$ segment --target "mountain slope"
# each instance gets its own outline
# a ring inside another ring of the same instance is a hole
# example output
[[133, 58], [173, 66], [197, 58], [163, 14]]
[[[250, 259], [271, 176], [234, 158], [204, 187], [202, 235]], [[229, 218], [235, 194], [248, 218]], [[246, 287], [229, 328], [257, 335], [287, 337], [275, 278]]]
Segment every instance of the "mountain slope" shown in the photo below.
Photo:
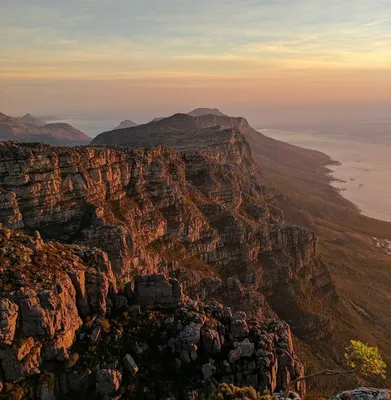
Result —
[[41, 142], [56, 145], [82, 145], [89, 144], [91, 138], [82, 132], [65, 123], [56, 123], [46, 124], [42, 121], [38, 120], [29, 114], [28, 114], [23, 117], [16, 118], [0, 113], [0, 141], [11, 140], [16, 140], [22, 142]]

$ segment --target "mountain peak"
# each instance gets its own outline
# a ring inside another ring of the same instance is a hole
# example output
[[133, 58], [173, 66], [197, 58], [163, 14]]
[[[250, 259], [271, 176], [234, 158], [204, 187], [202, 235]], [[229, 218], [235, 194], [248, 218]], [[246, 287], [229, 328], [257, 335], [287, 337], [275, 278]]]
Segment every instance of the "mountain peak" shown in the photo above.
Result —
[[226, 116], [228, 116], [226, 114], [222, 113], [219, 109], [215, 108], [198, 108], [188, 113], [188, 115], [195, 117], [206, 115]]
[[133, 127], [138, 126], [138, 124], [131, 120], [123, 120], [118, 126], [113, 129], [113, 130], [129, 128]]
[[31, 125], [35, 127], [41, 127], [47, 124], [46, 123], [46, 122], [35, 117], [29, 113], [28, 113], [23, 116], [18, 118], [21, 122], [27, 124]]

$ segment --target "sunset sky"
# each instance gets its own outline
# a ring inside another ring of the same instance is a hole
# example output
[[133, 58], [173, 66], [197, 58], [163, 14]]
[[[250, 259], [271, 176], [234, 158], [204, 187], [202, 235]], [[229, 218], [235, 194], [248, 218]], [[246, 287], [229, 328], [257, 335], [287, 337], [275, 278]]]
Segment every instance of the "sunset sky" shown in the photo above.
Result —
[[127, 112], [142, 119], [154, 114], [188, 110], [197, 106], [212, 106], [231, 111], [255, 113], [257, 109], [267, 107], [320, 107], [332, 105], [359, 106], [391, 105], [391, 0], [169, 0], [0, 0], [0, 111], [15, 115], [29, 111], [37, 113], [96, 112]]

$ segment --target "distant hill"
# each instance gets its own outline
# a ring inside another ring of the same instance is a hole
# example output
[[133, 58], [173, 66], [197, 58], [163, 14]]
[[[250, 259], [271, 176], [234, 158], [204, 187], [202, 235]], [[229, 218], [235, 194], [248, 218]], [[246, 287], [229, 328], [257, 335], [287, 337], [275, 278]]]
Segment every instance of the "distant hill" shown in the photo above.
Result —
[[38, 119], [29, 114], [22, 117], [13, 117], [0, 113], [0, 141], [13, 140], [23, 142], [40, 142], [55, 145], [81, 145], [90, 144], [91, 138], [82, 132], [65, 123], [58, 123], [46, 124], [45, 121]]
[[139, 125], [131, 120], [124, 120], [115, 128], [112, 130], [128, 128], [134, 127]]
[[18, 117], [18, 118], [22, 123], [30, 125], [36, 127], [40, 127], [46, 125], [46, 122], [42, 119], [37, 118], [28, 113], [28, 114], [25, 115], [21, 117]]
[[197, 117], [205, 115], [211, 115], [222, 116], [226, 117], [227, 115], [221, 112], [219, 109], [215, 108], [198, 108], [188, 113], [188, 115], [195, 117]]

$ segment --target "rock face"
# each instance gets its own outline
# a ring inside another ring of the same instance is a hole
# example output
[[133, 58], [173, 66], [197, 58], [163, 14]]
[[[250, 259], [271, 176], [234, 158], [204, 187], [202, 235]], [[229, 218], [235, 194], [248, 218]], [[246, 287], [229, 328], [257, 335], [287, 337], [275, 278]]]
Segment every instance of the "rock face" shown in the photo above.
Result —
[[17, 140], [21, 142], [41, 142], [56, 145], [79, 145], [88, 144], [92, 139], [82, 132], [65, 123], [55, 123], [47, 124], [43, 121], [37, 119], [29, 114], [16, 118], [0, 113], [0, 141], [9, 140]]
[[104, 317], [107, 312], [106, 301], [109, 291], [116, 292], [116, 285], [107, 256], [98, 249], [93, 250], [78, 246], [66, 246], [56, 243], [46, 243], [36, 234], [36, 239], [4, 228], [0, 228], [0, 375], [4, 376], [5, 380], [13, 382], [27, 376], [39, 374], [42, 361], [63, 360], [68, 357], [67, 351], [75, 341], [77, 331], [82, 325], [82, 318], [94, 315]]
[[336, 396], [329, 399], [330, 400], [388, 400], [391, 396], [391, 390], [384, 389], [364, 388], [361, 388], [350, 391], [346, 391]]
[[[179, 132], [176, 140], [182, 152], [161, 146], [147, 150], [143, 149], [96, 147], [80, 148], [53, 148], [43, 145], [0, 144], [0, 222], [15, 229], [25, 229], [28, 233], [38, 229], [44, 238], [99, 248], [108, 254], [115, 275], [120, 285], [140, 274], [165, 273], [178, 279], [189, 290], [204, 296], [219, 299], [236, 308], [244, 309], [254, 315], [268, 311], [267, 301], [281, 317], [294, 325], [302, 336], [309, 334], [306, 330], [307, 320], [313, 325], [320, 317], [307, 310], [304, 314], [296, 300], [296, 294], [311, 294], [330, 285], [327, 269], [316, 257], [316, 236], [305, 229], [285, 224], [281, 212], [273, 206], [273, 193], [255, 169], [247, 141], [237, 128], [228, 128], [233, 119], [228, 119], [224, 129], [201, 127], [212, 123], [180, 114], [171, 118], [172, 132]], [[167, 121], [156, 122], [157, 136], [165, 134]], [[220, 285], [204, 287], [206, 278], [222, 280]], [[181, 126], [190, 122], [199, 136], [193, 134], [191, 130], [182, 131]], [[324, 320], [325, 334], [329, 333], [329, 323]], [[234, 119], [238, 126], [244, 122], [240, 119]], [[207, 118], [222, 118], [212, 115]], [[139, 127], [130, 129], [152, 129]], [[281, 292], [282, 284], [287, 288]]]

